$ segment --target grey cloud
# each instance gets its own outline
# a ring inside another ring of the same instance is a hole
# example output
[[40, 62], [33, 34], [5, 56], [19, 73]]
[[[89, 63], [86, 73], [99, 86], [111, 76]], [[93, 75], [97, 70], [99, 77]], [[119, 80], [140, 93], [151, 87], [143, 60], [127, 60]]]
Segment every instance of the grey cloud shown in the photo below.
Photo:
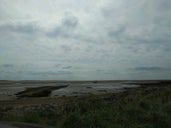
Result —
[[111, 70], [106, 70], [98, 69], [95, 71], [101, 74], [112, 74], [117, 73], [115, 71]]
[[153, 66], [155, 67], [139, 67], [133, 68], [130, 70], [141, 71], [164, 71], [171, 70], [166, 68], [161, 67], [157, 67]]
[[69, 40], [70, 39], [75, 40], [81, 42], [92, 43], [94, 43], [99, 44], [97, 43], [102, 42], [98, 40], [97, 42], [97, 38], [92, 38], [91, 35], [82, 33], [75, 33], [76, 30], [81, 28], [77, 27], [79, 25], [79, 21], [77, 17], [73, 16], [69, 15], [71, 16], [65, 16], [65, 17], [62, 21], [61, 25], [59, 25], [53, 28], [47, 32], [46, 31], [46, 36], [50, 38], [64, 38]]
[[163, 39], [165, 38], [152, 37], [149, 39], [145, 39], [141, 37], [137, 37], [133, 38], [130, 38], [126, 39], [130, 42], [133, 42], [134, 46], [136, 46], [134, 50], [136, 49], [136, 51], [140, 49], [141, 47], [142, 49], [142, 44], [145, 51], [146, 49], [146, 52], [157, 50], [159, 50], [165, 52], [165, 54], [169, 54], [169, 53], [171, 49], [171, 39], [167, 38]]
[[[110, 79], [124, 78], [133, 79], [138, 77], [142, 79], [147, 78], [146, 74], [150, 74], [148, 78], [171, 78], [171, 61], [170, 57], [171, 53], [171, 19], [170, 15], [171, 9], [171, 0], [145, 0], [141, 1], [135, 0], [103, 0], [99, 2], [98, 0], [78, 1], [70, 1], [69, 4], [67, 0], [57, 1], [48, 1], [44, 0], [30, 1], [18, 1], [2, 0], [0, 6], [2, 5], [0, 13], [0, 59], [4, 64], [10, 62], [16, 67], [11, 70], [10, 66], [0, 66], [0, 79], [9, 76], [8, 78], [14, 78], [19, 79], [22, 77], [26, 78], [41, 79], [53, 78], [54, 79], [88, 79], [99, 78], [99, 76], [104, 79]], [[28, 63], [34, 63], [38, 66], [23, 66]], [[129, 75], [130, 73], [139, 75], [133, 76]], [[16, 73], [22, 69], [22, 73]], [[42, 5], [38, 8], [37, 3]], [[13, 71], [13, 74], [7, 71]], [[142, 74], [143, 77], [138, 76]]]
[[61, 44], [61, 48], [66, 52], [68, 52], [72, 50], [71, 47], [72, 46], [62, 45]]
[[32, 71], [27, 73], [30, 75], [38, 75], [39, 76], [44, 75], [42, 76], [46, 75], [50, 75], [52, 76], [59, 75], [69, 75], [73, 73], [69, 71], [59, 71], [55, 72], [51, 71], [43, 72], [36, 72]]
[[15, 66], [12, 64], [2, 64], [4, 65], [0, 65], [2, 67], [7, 68], [11, 68]]
[[0, 65], [0, 67], [5, 68], [13, 68], [15, 66], [12, 64], [2, 64], [4, 65]]
[[77, 18], [73, 16], [68, 16], [70, 17], [65, 17], [63, 20], [61, 25], [57, 26], [53, 29], [47, 32], [46, 35], [51, 38], [63, 37], [67, 38], [72, 37], [72, 33], [75, 28], [76, 28], [78, 24], [78, 20]]
[[47, 36], [51, 38], [53, 38], [63, 35], [63, 31], [61, 27], [59, 26], [57, 26], [57, 27], [50, 31], [46, 33]]
[[45, 29], [39, 27], [36, 23], [17, 23], [13, 24], [15, 23], [8, 24], [10, 23], [2, 24], [0, 26], [0, 31], [2, 32], [6, 32], [10, 33], [11, 32], [22, 33], [29, 34], [33, 34], [37, 32], [40, 32], [46, 35], [51, 38], [61, 37], [65, 37], [66, 38], [70, 37], [72, 32], [74, 29], [78, 24], [78, 20], [77, 18], [73, 16], [68, 16], [70, 17], [65, 17], [62, 22], [61, 25], [55, 27], [49, 31], [48, 32], [44, 30]]
[[63, 67], [63, 69], [71, 69], [73, 67], [71, 66], [65, 66], [67, 67]]
[[161, 45], [165, 44], [169, 45], [171, 41], [171, 38], [169, 37], [161, 37], [163, 38], [157, 37], [151, 37], [147, 39], [146, 39], [142, 37], [133, 37], [135, 38], [128, 37], [128, 40], [133, 41], [138, 44], [150, 44], [154, 45], [158, 44], [156, 45], [160, 44]]
[[6, 24], [0, 25], [0, 31], [3, 32], [11, 32], [26, 33], [28, 34], [36, 32], [40, 29], [36, 26], [36, 24], [31, 23], [28, 23], [24, 24]]
[[121, 35], [122, 34], [123, 34], [126, 29], [126, 27], [121, 27], [116, 30], [114, 31], [109, 31], [108, 34], [111, 38], [112, 37], [116, 38], [116, 37]]
[[78, 58], [76, 61], [80, 63], [89, 64], [96, 63], [100, 63], [101, 60], [91, 57], [87, 58], [89, 57], [85, 58]]
[[171, 7], [171, 1], [167, 0], [162, 0], [164, 1], [160, 2], [160, 5], [158, 7], [159, 10], [168, 11]]
[[53, 66], [58, 67], [62, 66], [60, 65], [62, 64], [56, 64]]
[[80, 34], [76, 33], [78, 34], [73, 33], [70, 35], [65, 35], [66, 38], [75, 40], [81, 42], [89, 43], [94, 44], [100, 44], [102, 41], [97, 40], [96, 38], [92, 38], [89, 34], [84, 35], [79, 33]]
[[74, 28], [78, 25], [78, 21], [77, 17], [73, 16], [68, 16], [70, 17], [66, 17], [63, 21], [62, 25], [68, 27], [66, 28], [71, 28], [69, 27]]
[[105, 70], [98, 69], [95, 71], [99, 72], [103, 72]]

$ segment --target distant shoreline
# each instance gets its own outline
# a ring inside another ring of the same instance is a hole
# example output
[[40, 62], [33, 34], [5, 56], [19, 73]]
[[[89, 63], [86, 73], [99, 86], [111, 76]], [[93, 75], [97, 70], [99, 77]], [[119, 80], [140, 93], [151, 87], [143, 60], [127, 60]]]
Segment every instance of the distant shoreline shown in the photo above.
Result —
[[90, 82], [97, 83], [99, 82], [101, 83], [106, 82], [104, 83], [109, 82], [120, 82], [135, 83], [154, 82], [164, 82], [168, 81], [166, 82], [171, 82], [171, 80], [0, 80], [0, 85], [9, 84], [40, 84], [55, 83], [83, 83], [87, 82], [85, 83]]

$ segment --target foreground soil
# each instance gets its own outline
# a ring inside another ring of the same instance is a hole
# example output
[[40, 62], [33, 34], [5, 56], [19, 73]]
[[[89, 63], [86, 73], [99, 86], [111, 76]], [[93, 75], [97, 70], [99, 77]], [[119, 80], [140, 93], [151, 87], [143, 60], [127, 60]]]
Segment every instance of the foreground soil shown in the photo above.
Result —
[[137, 83], [141, 86], [137, 88], [132, 88], [126, 89], [121, 92], [116, 93], [96, 94], [78, 96], [62, 97], [55, 98], [43, 97], [32, 97], [20, 98], [15, 100], [9, 101], [0, 101], [0, 121], [12, 121], [33, 123], [52, 126], [62, 128], [125, 128], [171, 128], [171, 81], [159, 81], [157, 82], [143, 82]]

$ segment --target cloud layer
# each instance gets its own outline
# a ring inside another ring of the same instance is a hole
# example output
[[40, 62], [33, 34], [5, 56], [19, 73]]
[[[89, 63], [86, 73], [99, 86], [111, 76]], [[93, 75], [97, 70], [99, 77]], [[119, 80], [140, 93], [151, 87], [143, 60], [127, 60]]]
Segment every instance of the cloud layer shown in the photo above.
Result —
[[74, 80], [105, 79], [171, 79], [171, 23], [171, 0], [144, 0], [140, 1], [136, 0], [81, 0], [77, 1], [73, 0], [68, 1], [68, 0], [59, 1], [55, 0], [39, 0], [33, 1], [11, 0], [1, 0], [0, 9], [0, 79], [55, 79]]

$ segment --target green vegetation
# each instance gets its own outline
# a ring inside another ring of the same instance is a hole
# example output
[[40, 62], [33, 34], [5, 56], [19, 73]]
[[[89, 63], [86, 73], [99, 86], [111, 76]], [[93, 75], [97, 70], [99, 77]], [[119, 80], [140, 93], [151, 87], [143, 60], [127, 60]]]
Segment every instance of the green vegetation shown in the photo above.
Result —
[[17, 121], [28, 122], [42, 124], [50, 125], [54, 126], [58, 128], [171, 128], [171, 87], [167, 86], [165, 87], [157, 87], [147, 88], [131, 89], [127, 91], [116, 94], [112, 94], [94, 95], [74, 97], [65, 97], [59, 98], [60, 100], [59, 104], [52, 109], [40, 110], [33, 111], [33, 110], [24, 111], [21, 113], [14, 113], [8, 110], [3, 110], [4, 112], [0, 116], [0, 120]]

